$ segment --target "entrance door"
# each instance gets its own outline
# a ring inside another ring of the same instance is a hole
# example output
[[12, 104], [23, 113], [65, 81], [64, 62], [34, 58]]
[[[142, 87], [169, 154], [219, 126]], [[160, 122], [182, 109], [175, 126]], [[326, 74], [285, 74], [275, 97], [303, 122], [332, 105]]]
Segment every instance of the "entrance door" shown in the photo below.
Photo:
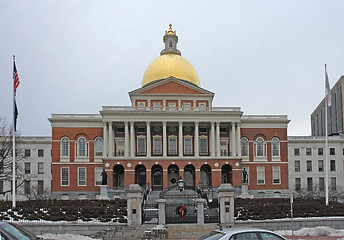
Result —
[[113, 186], [116, 187], [124, 187], [124, 169], [122, 165], [115, 165], [113, 169]]
[[195, 170], [194, 166], [190, 164], [191, 165], [187, 165], [184, 169], [184, 188], [187, 189], [195, 189]]
[[146, 167], [142, 165], [138, 165], [137, 167], [136, 165], [135, 172], [135, 183], [142, 187], [145, 187], [146, 185]]

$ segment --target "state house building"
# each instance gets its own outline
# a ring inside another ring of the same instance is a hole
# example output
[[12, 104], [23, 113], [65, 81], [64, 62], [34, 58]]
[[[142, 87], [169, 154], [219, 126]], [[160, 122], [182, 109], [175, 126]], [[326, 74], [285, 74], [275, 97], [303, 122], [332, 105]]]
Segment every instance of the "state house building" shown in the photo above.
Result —
[[143, 187], [149, 185], [154, 190], [172, 189], [177, 184], [179, 177], [183, 178], [186, 189], [193, 189], [197, 186], [217, 187], [224, 183], [231, 183], [240, 195], [242, 180], [242, 172], [244, 168], [248, 173], [248, 186], [249, 194], [262, 197], [278, 197], [288, 193], [288, 160], [287, 127], [289, 121], [285, 115], [244, 115], [239, 107], [212, 107], [214, 93], [201, 87], [197, 73], [191, 64], [183, 57], [177, 48], [178, 38], [171, 26], [163, 38], [165, 47], [160, 54], [148, 67], [143, 77], [141, 87], [130, 92], [131, 106], [103, 106], [99, 114], [52, 114], [50, 120], [52, 127], [52, 198], [72, 199], [95, 198], [99, 196], [101, 181], [101, 173], [104, 168], [107, 174], [108, 193], [113, 193], [110, 198], [114, 197], [115, 192], [135, 183]]

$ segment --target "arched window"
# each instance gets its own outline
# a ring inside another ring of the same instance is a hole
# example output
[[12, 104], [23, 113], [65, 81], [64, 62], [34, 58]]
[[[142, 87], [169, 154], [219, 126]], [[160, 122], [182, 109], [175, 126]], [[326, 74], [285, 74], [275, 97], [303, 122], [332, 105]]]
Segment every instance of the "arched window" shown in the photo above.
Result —
[[264, 156], [264, 140], [262, 138], [258, 138], [256, 141], [256, 156]]
[[86, 141], [84, 137], [80, 137], [82, 138], [79, 138], [78, 143], [78, 156], [81, 157], [85, 157], [86, 155]]
[[248, 151], [249, 143], [247, 138], [242, 138], [241, 141], [241, 156], [248, 156]]
[[169, 48], [172, 48], [172, 41], [170, 39], [169, 44]]
[[69, 157], [69, 139], [67, 137], [63, 137], [61, 140], [61, 157]]
[[99, 137], [97, 137], [94, 142], [95, 154], [95, 156], [100, 157], [103, 155], [103, 140]]
[[272, 156], [275, 157], [279, 156], [280, 154], [280, 142], [278, 138], [276, 137], [275, 136], [272, 140]]

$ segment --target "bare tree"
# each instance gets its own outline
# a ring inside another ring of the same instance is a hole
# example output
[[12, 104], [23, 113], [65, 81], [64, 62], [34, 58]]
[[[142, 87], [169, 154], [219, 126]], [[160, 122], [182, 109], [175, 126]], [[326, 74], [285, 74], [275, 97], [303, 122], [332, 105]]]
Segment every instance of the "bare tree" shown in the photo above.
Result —
[[[10, 127], [2, 117], [0, 117], [0, 180], [2, 183], [7, 182], [11, 182], [13, 177], [12, 173], [13, 165], [13, 135]], [[15, 155], [16, 153], [16, 161], [15, 165], [16, 173], [16, 188], [22, 185], [24, 181], [24, 177], [22, 164], [19, 164], [24, 158], [22, 149], [18, 148], [18, 144], [16, 144]], [[12, 187], [9, 187], [9, 189], [0, 189], [0, 194], [9, 193], [7, 192], [12, 192]], [[19, 134], [15, 134], [16, 142], [17, 143], [20, 143], [20, 139]]]

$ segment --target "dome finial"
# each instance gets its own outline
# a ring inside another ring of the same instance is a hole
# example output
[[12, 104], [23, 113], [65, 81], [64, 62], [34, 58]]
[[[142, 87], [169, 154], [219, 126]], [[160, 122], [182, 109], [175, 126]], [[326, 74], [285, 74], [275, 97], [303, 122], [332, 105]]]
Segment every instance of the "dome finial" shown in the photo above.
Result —
[[170, 34], [173, 34], [174, 33], [172, 29], [172, 24], [170, 22], [169, 27], [169, 31], [166, 33]]

